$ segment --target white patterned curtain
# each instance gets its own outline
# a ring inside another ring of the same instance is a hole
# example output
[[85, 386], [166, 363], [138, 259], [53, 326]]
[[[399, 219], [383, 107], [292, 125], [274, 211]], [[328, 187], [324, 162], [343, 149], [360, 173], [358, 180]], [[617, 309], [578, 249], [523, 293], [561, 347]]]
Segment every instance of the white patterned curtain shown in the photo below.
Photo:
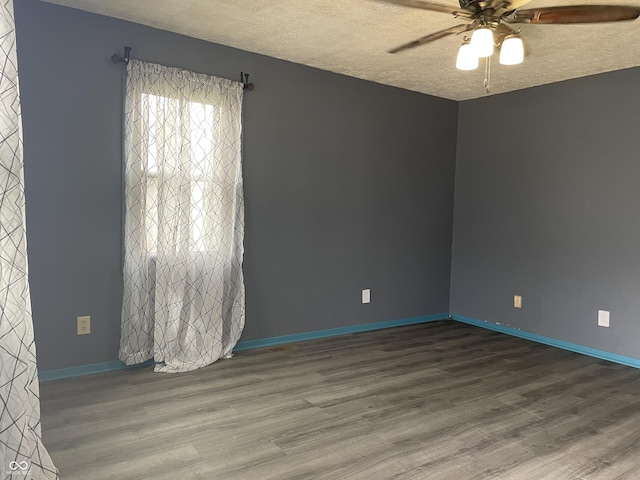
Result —
[[231, 354], [244, 326], [244, 284], [242, 268], [244, 227], [244, 214], [241, 163], [241, 116], [243, 89], [241, 83], [131, 59], [127, 69], [125, 112], [125, 240], [124, 283], [120, 359], [127, 364], [134, 364], [155, 358], [157, 372], [181, 372], [203, 367]]
[[13, 0], [3, 0], [0, 4], [0, 261], [0, 478], [7, 480], [27, 480], [58, 479], [58, 473], [42, 443], [41, 435], [39, 389], [27, 269], [27, 254], [25, 229], [24, 189], [20, 107], [13, 10]]

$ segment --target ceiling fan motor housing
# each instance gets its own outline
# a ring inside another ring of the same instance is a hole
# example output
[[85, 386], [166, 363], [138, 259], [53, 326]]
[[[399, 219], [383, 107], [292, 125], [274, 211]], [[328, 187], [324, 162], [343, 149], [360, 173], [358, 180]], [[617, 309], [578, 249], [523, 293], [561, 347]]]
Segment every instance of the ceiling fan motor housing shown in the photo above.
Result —
[[478, 12], [485, 9], [489, 8], [493, 5], [491, 0], [459, 0], [460, 7], [463, 9]]

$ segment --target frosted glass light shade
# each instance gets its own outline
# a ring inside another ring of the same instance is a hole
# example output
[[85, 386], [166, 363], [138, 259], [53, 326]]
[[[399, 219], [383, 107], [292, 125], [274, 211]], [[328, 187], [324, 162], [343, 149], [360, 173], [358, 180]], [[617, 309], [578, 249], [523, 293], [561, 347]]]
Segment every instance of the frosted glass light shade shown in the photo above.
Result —
[[471, 46], [469, 43], [463, 43], [460, 48], [458, 52], [456, 63], [456, 68], [460, 70], [468, 71], [477, 69], [479, 64], [478, 57], [475, 55]]
[[490, 28], [483, 27], [475, 30], [472, 35], [471, 40], [471, 46], [475, 54], [479, 58], [483, 58], [491, 56], [493, 54], [494, 46], [493, 34]]
[[501, 48], [499, 62], [503, 65], [516, 65], [522, 63], [524, 58], [524, 49], [522, 39], [516, 36], [509, 36], [504, 41]]

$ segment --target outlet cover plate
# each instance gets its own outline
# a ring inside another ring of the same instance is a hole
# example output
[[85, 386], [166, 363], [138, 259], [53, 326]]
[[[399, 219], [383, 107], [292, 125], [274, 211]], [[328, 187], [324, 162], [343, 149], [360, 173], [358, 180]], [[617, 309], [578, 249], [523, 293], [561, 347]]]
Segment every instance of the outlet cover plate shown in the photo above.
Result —
[[514, 295], [513, 300], [514, 298], [514, 308], [522, 308], [522, 296], [520, 295]]
[[91, 330], [90, 325], [90, 321], [91, 317], [89, 316], [81, 316], [77, 317], [77, 335], [85, 335], [90, 334]]

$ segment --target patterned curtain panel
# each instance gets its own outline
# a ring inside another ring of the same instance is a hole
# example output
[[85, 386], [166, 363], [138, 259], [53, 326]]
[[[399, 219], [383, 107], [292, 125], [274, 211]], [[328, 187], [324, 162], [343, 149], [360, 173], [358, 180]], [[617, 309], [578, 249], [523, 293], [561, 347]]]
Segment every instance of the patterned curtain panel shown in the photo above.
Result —
[[131, 60], [128, 66], [125, 108], [125, 242], [124, 283], [120, 359], [127, 364], [136, 364], [152, 358], [157, 362], [156, 372], [184, 372], [208, 365], [223, 357], [229, 357], [243, 329], [245, 307], [242, 265], [243, 253], [244, 219], [241, 161], [241, 113], [243, 89], [241, 83], [154, 64]]
[[25, 231], [24, 191], [20, 109], [13, 11], [13, 2], [5, 0], [0, 3], [0, 60], [2, 65], [0, 75], [0, 478], [8, 480], [23, 480], [58, 479], [58, 473], [41, 441], [39, 389], [27, 270], [27, 253]]

